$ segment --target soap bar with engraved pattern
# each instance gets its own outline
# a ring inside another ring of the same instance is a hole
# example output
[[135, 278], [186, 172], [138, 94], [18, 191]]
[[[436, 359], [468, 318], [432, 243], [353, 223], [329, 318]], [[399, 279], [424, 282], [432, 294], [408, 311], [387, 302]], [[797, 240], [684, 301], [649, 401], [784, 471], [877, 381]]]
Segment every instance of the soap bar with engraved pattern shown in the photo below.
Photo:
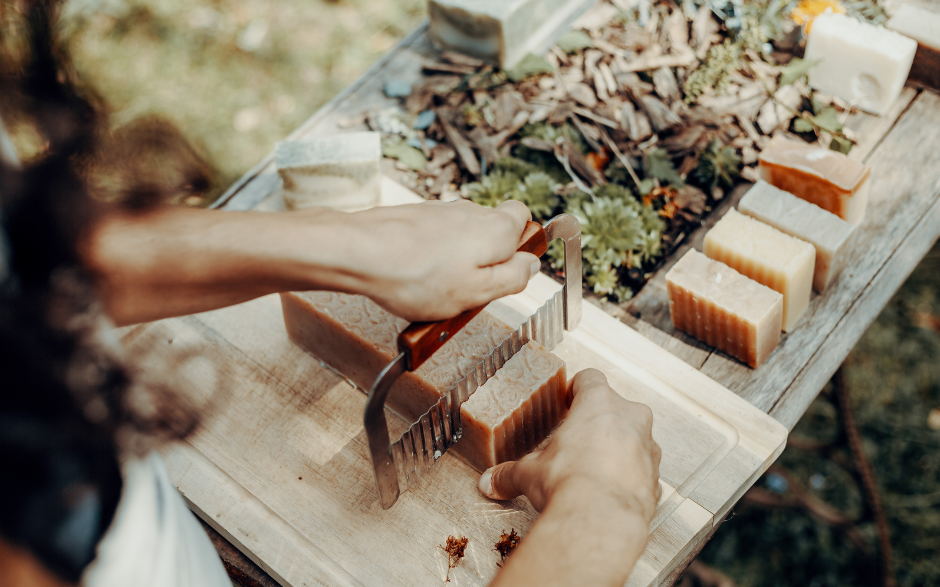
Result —
[[666, 278], [671, 316], [675, 327], [737, 358], [755, 368], [765, 361], [779, 342], [783, 315], [783, 298], [781, 294], [748, 278], [721, 262], [712, 260], [691, 248], [667, 273]]
[[[522, 455], [519, 451], [530, 450], [545, 438], [565, 410], [564, 363], [537, 345], [532, 343], [500, 369], [498, 381], [489, 380], [470, 399], [483, 395], [463, 412], [466, 433], [453, 449], [476, 467], [489, 462], [486, 455]], [[288, 334], [294, 342], [348, 378], [363, 390], [369, 390], [380, 372], [398, 353], [397, 336], [409, 323], [389, 313], [366, 297], [332, 292], [281, 293], [282, 306]], [[386, 405], [409, 421], [415, 421], [477, 365], [513, 331], [506, 324], [484, 311], [448, 341], [416, 371], [404, 373], [393, 386]], [[505, 392], [495, 404], [485, 402], [495, 388]]]
[[535, 342], [530, 341], [466, 401], [461, 407], [463, 436], [455, 447], [470, 465], [481, 471], [505, 461], [517, 460], [535, 448], [564, 417], [567, 411], [567, 380], [565, 363]]
[[815, 248], [810, 244], [788, 235], [764, 223], [739, 213], [732, 207], [705, 236], [703, 253], [710, 258], [724, 263], [744, 275], [782, 294], [783, 298], [783, 331], [790, 332], [809, 304], [815, 267]]

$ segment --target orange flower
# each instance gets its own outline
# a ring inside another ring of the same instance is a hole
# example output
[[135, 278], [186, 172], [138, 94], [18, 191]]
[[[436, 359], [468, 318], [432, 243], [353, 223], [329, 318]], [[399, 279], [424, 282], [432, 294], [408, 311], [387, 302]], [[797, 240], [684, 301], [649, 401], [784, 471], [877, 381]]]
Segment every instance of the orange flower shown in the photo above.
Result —
[[805, 27], [806, 35], [810, 32], [814, 19], [820, 15], [826, 13], [830, 13], [845, 14], [846, 11], [839, 0], [801, 0], [799, 4], [791, 11], [790, 18], [797, 24]]

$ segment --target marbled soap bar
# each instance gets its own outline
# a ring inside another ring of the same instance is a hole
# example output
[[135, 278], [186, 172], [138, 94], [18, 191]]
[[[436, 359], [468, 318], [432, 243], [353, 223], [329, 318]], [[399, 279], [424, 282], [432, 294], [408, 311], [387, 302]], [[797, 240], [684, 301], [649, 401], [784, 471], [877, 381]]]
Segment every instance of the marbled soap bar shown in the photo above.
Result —
[[804, 59], [821, 61], [809, 71], [809, 84], [823, 92], [837, 96], [873, 114], [884, 115], [897, 100], [910, 71], [918, 44], [911, 39], [885, 28], [860, 21], [853, 17], [840, 14], [823, 14], [814, 19], [807, 43]]
[[564, 362], [534, 342], [529, 342], [466, 401], [461, 407], [463, 437], [454, 447], [472, 467], [482, 471], [499, 463], [520, 458], [535, 448], [567, 414], [567, 376]]
[[[409, 323], [389, 313], [366, 297], [332, 292], [281, 293], [282, 306], [288, 333], [293, 341], [347, 377], [362, 389], [369, 390], [382, 369], [398, 355], [397, 336]], [[450, 389], [512, 332], [510, 328], [486, 312], [482, 312], [414, 372], [407, 372], [396, 381], [386, 404], [404, 417], [413, 421], [425, 413], [444, 393]]]
[[[487, 468], [494, 458], [514, 458], [533, 448], [544, 439], [566, 412], [566, 384], [564, 363], [535, 343], [530, 343], [472, 395], [461, 410], [466, 436], [453, 447], [455, 451], [476, 467]], [[288, 334], [294, 342], [344, 375], [365, 391], [370, 389], [380, 371], [398, 354], [397, 336], [409, 323], [392, 315], [364, 296], [327, 292], [281, 293], [282, 305]], [[511, 333], [512, 329], [484, 310], [414, 372], [405, 372], [394, 385], [385, 404], [409, 421], [416, 421], [423, 414]]]
[[437, 48], [455, 50], [497, 64], [504, 69], [510, 69], [529, 53], [539, 53], [547, 49], [564, 28], [597, 0], [430, 0], [428, 4], [429, 20], [428, 34]]
[[864, 220], [869, 191], [870, 167], [852, 160], [843, 154], [806, 143], [775, 136], [760, 154], [760, 174], [762, 179], [775, 186], [822, 208], [857, 226]]
[[287, 209], [298, 209], [314, 206], [319, 206], [347, 210], [360, 209], [378, 205], [381, 194], [380, 186], [381, 134], [376, 132], [354, 132], [294, 141], [285, 141], [275, 144], [275, 162], [283, 183], [283, 197]]
[[737, 358], [755, 368], [765, 361], [779, 343], [783, 313], [783, 295], [748, 278], [721, 262], [712, 260], [692, 249], [681, 258], [666, 275], [671, 317], [677, 328]]
[[812, 244], [816, 250], [813, 288], [820, 292], [824, 291], [833, 276], [839, 273], [844, 266], [850, 239], [854, 231], [854, 226], [834, 215], [810, 203], [760, 180], [744, 196], [738, 204], [738, 210], [742, 213], [757, 219], [785, 233]]
[[737, 271], [783, 295], [783, 331], [790, 332], [809, 304], [815, 265], [815, 250], [812, 245], [784, 233], [764, 223], [739, 213], [733, 207], [705, 236], [703, 253], [710, 258], [724, 263]]
[[918, 44], [913, 63], [909, 76], [911, 80], [934, 89], [940, 89], [940, 12], [929, 11], [912, 4], [903, 4], [885, 26], [890, 29], [915, 40]]

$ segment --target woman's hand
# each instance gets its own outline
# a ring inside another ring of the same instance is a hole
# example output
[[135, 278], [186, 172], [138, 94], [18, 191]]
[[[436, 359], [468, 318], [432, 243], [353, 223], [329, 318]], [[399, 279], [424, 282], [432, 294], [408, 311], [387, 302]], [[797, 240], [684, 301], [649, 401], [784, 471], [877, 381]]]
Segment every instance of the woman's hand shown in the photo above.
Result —
[[503, 566], [491, 586], [538, 585], [542, 587], [581, 585], [622, 587], [646, 544], [649, 528], [661, 490], [658, 483], [661, 450], [652, 437], [652, 413], [647, 406], [625, 400], [610, 388], [603, 374], [595, 370], [586, 370], [576, 375], [571, 384], [572, 402], [569, 414], [544, 450], [531, 453], [519, 461], [504, 463], [488, 470], [480, 479], [480, 492], [493, 499], [509, 499], [524, 494], [541, 515]]
[[589, 369], [576, 374], [571, 384], [572, 403], [570, 412], [544, 450], [531, 453], [518, 461], [504, 463], [486, 471], [480, 479], [480, 491], [491, 499], [506, 500], [525, 494], [536, 510], [542, 511], [555, 494], [575, 485], [585, 492], [605, 492], [641, 513], [647, 522], [651, 521], [661, 490], [658, 481], [662, 451], [652, 437], [652, 413], [648, 406], [626, 400], [610, 388], [604, 375], [597, 370]]
[[465, 310], [486, 304], [494, 299], [521, 291], [540, 266], [540, 260], [532, 254], [517, 252], [524, 227], [532, 216], [522, 203], [511, 200], [492, 210], [463, 200], [449, 203], [434, 202], [372, 209], [348, 215], [350, 241], [365, 244], [357, 249], [348, 246], [345, 256], [362, 275], [360, 290], [390, 312], [412, 321], [423, 321], [449, 318]]

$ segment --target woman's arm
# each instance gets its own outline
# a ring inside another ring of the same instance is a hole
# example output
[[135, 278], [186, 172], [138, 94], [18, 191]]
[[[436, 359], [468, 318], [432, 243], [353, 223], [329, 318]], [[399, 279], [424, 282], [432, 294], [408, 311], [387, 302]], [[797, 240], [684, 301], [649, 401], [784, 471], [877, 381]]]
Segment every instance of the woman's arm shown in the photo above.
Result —
[[539, 264], [533, 255], [515, 252], [530, 212], [520, 202], [510, 201], [493, 210], [467, 202], [421, 204], [380, 208], [347, 214], [320, 208], [285, 214], [216, 211], [161, 207], [147, 212], [113, 214], [104, 218], [87, 238], [81, 254], [86, 264], [98, 277], [107, 310], [115, 322], [122, 325], [216, 309], [275, 292], [322, 289], [367, 295], [391, 312], [410, 320], [442, 319], [522, 289]]
[[491, 586], [537, 585], [543, 587], [581, 585], [621, 587], [647, 543], [648, 528], [661, 492], [658, 481], [661, 450], [652, 438], [652, 413], [647, 406], [625, 400], [610, 388], [603, 374], [595, 370], [585, 370], [572, 379], [573, 400], [569, 414], [544, 450], [531, 453], [519, 461], [501, 464], [485, 472], [480, 481], [481, 492], [494, 499], [510, 499], [524, 494], [542, 514], [509, 558]]

